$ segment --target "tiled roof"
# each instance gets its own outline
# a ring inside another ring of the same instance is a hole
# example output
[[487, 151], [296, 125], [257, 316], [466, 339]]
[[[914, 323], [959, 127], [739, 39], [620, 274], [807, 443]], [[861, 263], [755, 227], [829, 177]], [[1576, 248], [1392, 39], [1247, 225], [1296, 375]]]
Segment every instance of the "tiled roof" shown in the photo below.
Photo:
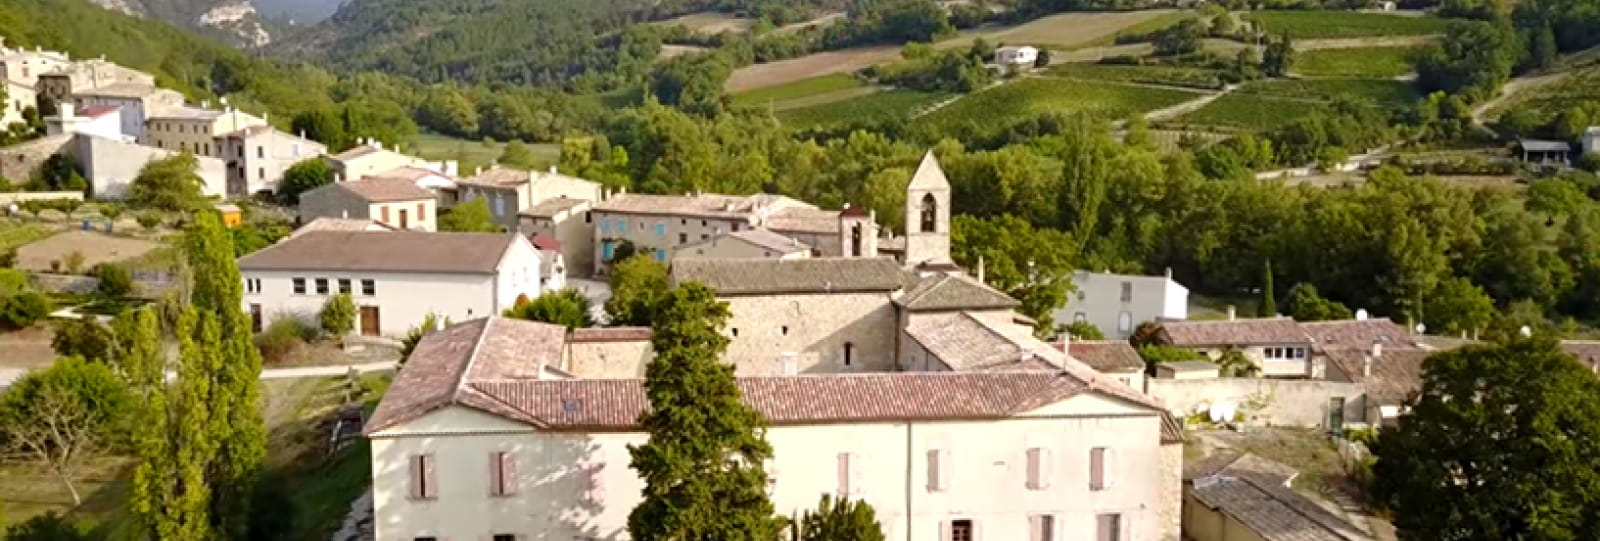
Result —
[[[782, 377], [738, 378], [737, 383], [744, 401], [773, 425], [887, 421], [1006, 418], [1070, 398], [1087, 389], [1078, 381], [1052, 372], [1037, 372], [836, 374]], [[640, 379], [609, 379], [603, 380], [478, 381], [468, 384], [536, 420], [534, 425], [548, 429], [628, 430], [637, 428], [637, 419], [649, 407]]]
[[378, 176], [380, 177], [365, 177], [361, 179], [334, 183], [316, 190], [327, 189], [341, 189], [371, 202], [383, 202], [406, 201], [433, 199], [435, 195], [426, 189], [420, 187], [412, 180], [402, 178]]
[[292, 236], [264, 249], [241, 258], [237, 264], [242, 270], [350, 270], [437, 273], [494, 273], [510, 244], [520, 238], [517, 234], [424, 232], [419, 231], [315, 231]]
[[560, 251], [564, 245], [560, 241], [553, 237], [541, 234], [535, 234], [530, 240], [534, 246], [540, 250]]
[[347, 161], [386, 151], [369, 144], [362, 144], [351, 148], [332, 156], [332, 159], [339, 161]]
[[392, 231], [394, 228], [383, 223], [368, 219], [324, 218], [317, 218], [295, 230], [292, 234], [297, 235], [317, 231], [372, 231], [376, 228]]
[[1073, 340], [1068, 345], [1069, 355], [1102, 372], [1136, 371], [1145, 369], [1145, 364], [1142, 358], [1129, 342], [1120, 340]]
[[1600, 372], [1600, 341], [1584, 340], [1564, 340], [1559, 343], [1562, 350], [1579, 361], [1587, 369], [1593, 371]]
[[651, 329], [647, 327], [595, 327], [591, 328], [575, 328], [571, 330], [567, 338], [568, 342], [582, 343], [591, 342], [613, 342], [648, 341], [651, 337]]
[[825, 234], [837, 234], [839, 230], [839, 211], [828, 210], [804, 207], [786, 207], [771, 213], [761, 222], [764, 227], [781, 232], [795, 232]]
[[580, 206], [589, 202], [581, 199], [563, 198], [552, 198], [540, 202], [530, 207], [519, 212], [520, 215], [549, 218], [555, 216], [557, 213]]
[[1020, 302], [974, 279], [958, 273], [942, 273], [917, 278], [914, 285], [894, 301], [903, 307], [913, 311], [936, 311], [970, 309], [1007, 309], [1019, 306]]
[[1185, 471], [1185, 477], [1191, 484], [1188, 490], [1200, 503], [1233, 518], [1265, 541], [1370, 541], [1371, 537], [1332, 513], [1289, 488], [1288, 484], [1296, 475], [1291, 468], [1247, 453], [1232, 460], [1222, 459], [1220, 468], [1210, 461], [1204, 465], [1213, 473]]
[[117, 97], [126, 98], [140, 98], [156, 92], [161, 89], [154, 85], [123, 82], [96, 88], [88, 88], [73, 90], [73, 96]]
[[1167, 321], [1161, 323], [1161, 332], [1168, 343], [1180, 346], [1277, 344], [1308, 343], [1313, 341], [1300, 324], [1287, 317], [1206, 321]]
[[680, 252], [696, 246], [707, 246], [722, 242], [741, 242], [762, 250], [767, 250], [785, 254], [809, 251], [810, 247], [793, 238], [765, 229], [747, 229], [738, 232], [717, 234], [708, 239], [694, 242], [679, 248]]
[[908, 185], [908, 189], [920, 189], [929, 190], [950, 189], [950, 185], [937, 159], [931, 150], [926, 152]]
[[735, 260], [684, 258], [672, 262], [671, 275], [673, 283], [695, 281], [714, 289], [721, 295], [846, 292], [888, 292], [904, 288], [905, 276], [896, 262], [888, 258], [811, 258], [789, 259], [739, 259]]
[[1305, 322], [1299, 324], [1313, 340], [1318, 349], [1340, 347], [1367, 348], [1376, 343], [1381, 344], [1383, 348], [1414, 348], [1418, 346], [1412, 334], [1404, 327], [1387, 318], [1376, 318], [1363, 320], [1344, 320]]
[[866, 217], [870, 216], [869, 212], [860, 207], [851, 206], [847, 204], [846, 206], [837, 213], [839, 217], [851, 217], [855, 218]]
[[511, 188], [529, 182], [532, 177], [532, 173], [525, 170], [497, 167], [491, 167], [472, 176], [459, 179], [460, 184], [483, 187], [496, 188]]
[[748, 219], [763, 211], [773, 211], [787, 207], [809, 207], [810, 205], [784, 196], [765, 194], [738, 196], [707, 193], [680, 196], [670, 195], [636, 194], [625, 193], [614, 195], [609, 199], [596, 205], [595, 211], [614, 213], [681, 216], [726, 219]]
[[964, 312], [912, 316], [904, 332], [953, 371], [1006, 370], [1028, 369], [1039, 370], [1052, 370], [1059, 366], [1063, 356], [1053, 348], [1027, 342], [1019, 343], [1001, 331]]
[[413, 183], [429, 176], [444, 176], [437, 172], [424, 168], [408, 166], [402, 166], [363, 177], [369, 179], [398, 179]]
[[1370, 377], [1364, 375], [1366, 361], [1370, 356], [1370, 349], [1340, 348], [1323, 352], [1330, 364], [1344, 374], [1349, 381], [1365, 384], [1368, 402], [1372, 404], [1390, 405], [1402, 403], [1414, 393], [1420, 390], [1422, 367], [1427, 358], [1437, 351], [1418, 349], [1383, 349], [1379, 358], [1373, 360]]

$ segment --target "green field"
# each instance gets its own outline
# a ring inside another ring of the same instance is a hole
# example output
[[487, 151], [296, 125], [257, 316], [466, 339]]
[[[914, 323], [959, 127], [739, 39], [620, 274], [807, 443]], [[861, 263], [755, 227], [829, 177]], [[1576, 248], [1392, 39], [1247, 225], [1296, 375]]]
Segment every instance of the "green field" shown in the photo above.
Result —
[[795, 128], [806, 128], [862, 122], [877, 122], [896, 119], [907, 120], [919, 109], [947, 98], [951, 94], [908, 90], [890, 90], [833, 103], [780, 111], [777, 115], [786, 125]]
[[1302, 79], [1298, 80], [1273, 80], [1252, 82], [1237, 91], [1242, 93], [1287, 98], [1330, 101], [1338, 97], [1363, 99], [1376, 104], [1390, 106], [1411, 104], [1423, 97], [1414, 85], [1408, 82], [1383, 79]]
[[11, 220], [0, 220], [0, 254], [52, 235], [56, 231], [37, 223], [29, 223]]
[[1115, 44], [1117, 35], [1143, 35], [1167, 28], [1187, 19], [1197, 18], [1194, 13], [1181, 11], [1166, 14], [1122, 28], [1116, 33], [1096, 39], [1078, 48], [1094, 46], [1106, 46]]
[[1292, 71], [1302, 76], [1391, 78], [1413, 72], [1411, 58], [1418, 49], [1410, 47], [1365, 47], [1361, 48], [1331, 49], [1304, 51], [1297, 54]]
[[1083, 63], [1068, 63], [1052, 66], [1047, 70], [1049, 74], [1065, 77], [1102, 81], [1152, 84], [1178, 86], [1205, 89], [1214, 89], [1221, 88], [1222, 84], [1217, 70], [1186, 66], [1164, 66], [1154, 65], [1148, 66], [1114, 65]]
[[1258, 22], [1270, 33], [1276, 35], [1286, 33], [1295, 39], [1312, 39], [1378, 37], [1423, 35], [1443, 33], [1447, 24], [1447, 20], [1431, 17], [1416, 17], [1375, 13], [1336, 11], [1264, 11], [1243, 14], [1245, 20]]
[[921, 118], [918, 122], [941, 134], [977, 133], [998, 128], [1044, 113], [1055, 112], [1093, 112], [1104, 118], [1119, 119], [1136, 112], [1145, 112], [1172, 106], [1202, 96], [1199, 92], [1052, 78], [1029, 78], [970, 95], [938, 111]]
[[1317, 110], [1319, 104], [1313, 101], [1274, 98], [1261, 95], [1235, 92], [1222, 97], [1199, 109], [1177, 119], [1178, 123], [1212, 126], [1230, 127], [1254, 131], [1270, 129], [1306, 116]]
[[[403, 152], [411, 153], [429, 160], [455, 160], [459, 162], [459, 169], [462, 176], [470, 176], [472, 170], [490, 165], [499, 157], [504, 147], [504, 143], [468, 140], [435, 134], [424, 133], [415, 137], [409, 148], [402, 148]], [[560, 145], [556, 143], [529, 143], [528, 145], [534, 153], [546, 161], [539, 169], [559, 162]]]
[[829, 74], [778, 86], [757, 89], [735, 94], [732, 101], [737, 105], [760, 105], [804, 98], [844, 90], [868, 86], [865, 82], [849, 74]]

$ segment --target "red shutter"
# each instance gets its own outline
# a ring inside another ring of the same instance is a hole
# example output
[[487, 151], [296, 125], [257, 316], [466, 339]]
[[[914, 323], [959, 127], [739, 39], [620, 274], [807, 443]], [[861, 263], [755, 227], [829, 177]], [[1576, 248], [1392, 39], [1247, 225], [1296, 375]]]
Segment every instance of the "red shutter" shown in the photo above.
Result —
[[381, 221], [387, 224], [390, 219], [389, 207], [386, 205], [381, 207]]
[[1105, 447], [1096, 447], [1091, 449], [1090, 458], [1090, 486], [1091, 490], [1101, 490], [1105, 488]]
[[419, 222], [427, 219], [425, 203], [417, 203], [417, 215]]

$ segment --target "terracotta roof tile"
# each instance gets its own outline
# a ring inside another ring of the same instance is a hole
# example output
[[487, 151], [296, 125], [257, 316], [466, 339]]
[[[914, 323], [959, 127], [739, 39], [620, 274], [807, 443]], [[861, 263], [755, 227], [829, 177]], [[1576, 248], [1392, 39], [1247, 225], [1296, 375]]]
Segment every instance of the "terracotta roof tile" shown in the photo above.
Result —
[[680, 247], [680, 251], [689, 249], [693, 247], [708, 246], [722, 242], [740, 242], [756, 248], [786, 254], [809, 251], [810, 247], [793, 238], [769, 230], [759, 229], [748, 229], [731, 233], [721, 233], [714, 235], [709, 239], [697, 241]]
[[1020, 343], [1001, 331], [964, 312], [912, 316], [904, 332], [953, 371], [1037, 369], [1044, 370], [1055, 369], [1064, 355], [1049, 347], [1033, 349], [1034, 344], [1026, 342]]
[[288, 237], [269, 247], [239, 259], [238, 267], [243, 270], [352, 270], [439, 273], [494, 273], [511, 243], [521, 238], [514, 234], [422, 232], [418, 231], [313, 231]]
[[1588, 370], [1600, 372], [1600, 341], [1580, 340], [1564, 340], [1559, 344], [1562, 350], [1577, 360]]
[[531, 236], [530, 240], [534, 246], [540, 250], [559, 251], [563, 248], [563, 243], [551, 236], [540, 234]]
[[1007, 309], [1019, 306], [1020, 302], [974, 279], [958, 273], [939, 273], [915, 279], [915, 284], [902, 295], [896, 299], [896, 303], [912, 311], [933, 311], [971, 309]]
[[1138, 352], [1126, 341], [1101, 340], [1097, 341], [1075, 340], [1068, 343], [1069, 355], [1102, 372], [1120, 372], [1144, 370], [1145, 364]]
[[509, 168], [493, 167], [469, 177], [465, 177], [458, 180], [458, 184], [494, 188], [511, 188], [531, 181], [533, 174], [529, 171]]
[[536, 217], [552, 217], [557, 213], [571, 209], [590, 203], [589, 201], [579, 199], [563, 198], [552, 198], [540, 202], [530, 207], [519, 212], [520, 215]]
[[1375, 343], [1381, 344], [1383, 348], [1414, 348], [1418, 347], [1413, 334], [1404, 327], [1387, 318], [1377, 318], [1364, 320], [1345, 320], [1305, 322], [1299, 324], [1311, 338], [1317, 348], [1349, 347], [1366, 348]]
[[811, 205], [783, 196], [768, 194], [742, 196], [705, 193], [679, 196], [671, 195], [639, 194], [622, 193], [614, 195], [609, 199], [596, 205], [595, 211], [612, 213], [678, 216], [693, 216], [705, 218], [754, 220], [762, 213], [773, 212], [786, 207], [811, 207]]
[[837, 234], [839, 230], [839, 211], [828, 210], [805, 207], [786, 207], [773, 212], [760, 222], [762, 226], [775, 231], [822, 234]]
[[1167, 343], [1182, 346], [1228, 345], [1277, 344], [1309, 343], [1313, 341], [1300, 324], [1287, 317], [1205, 321], [1167, 321], [1161, 323], [1162, 333]]
[[1370, 541], [1371, 537], [1316, 503], [1290, 489], [1288, 485], [1298, 474], [1293, 468], [1253, 455], [1246, 454], [1214, 456], [1185, 470], [1186, 491], [1202, 504], [1231, 517], [1266, 541]]
[[433, 193], [417, 185], [414, 180], [402, 178], [378, 176], [336, 183], [311, 191], [307, 195], [323, 189], [341, 189], [371, 202], [411, 201], [434, 199]]
[[395, 229], [383, 223], [368, 219], [324, 218], [317, 218], [295, 230], [292, 234], [297, 235], [317, 231], [367, 231], [382, 230], [391, 231]]
[[905, 277], [896, 261], [888, 258], [811, 258], [789, 259], [712, 259], [684, 258], [673, 261], [670, 273], [673, 283], [698, 282], [716, 290], [721, 295], [847, 292], [887, 292], [899, 290], [905, 286]]

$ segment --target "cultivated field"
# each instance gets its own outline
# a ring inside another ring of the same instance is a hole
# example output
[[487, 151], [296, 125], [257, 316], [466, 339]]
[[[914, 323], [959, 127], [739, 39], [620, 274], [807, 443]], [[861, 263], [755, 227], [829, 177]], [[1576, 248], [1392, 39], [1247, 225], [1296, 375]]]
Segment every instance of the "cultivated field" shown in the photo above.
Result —
[[1337, 97], [1361, 99], [1382, 105], [1407, 105], [1415, 102], [1422, 97], [1414, 85], [1409, 82], [1385, 79], [1303, 79], [1299, 80], [1269, 80], [1249, 83], [1236, 92], [1276, 97], [1330, 101]]
[[1202, 108], [1177, 119], [1178, 123], [1236, 128], [1255, 131], [1273, 128], [1310, 114], [1316, 110], [1320, 104], [1311, 100], [1285, 99], [1269, 97], [1257, 94], [1235, 92], [1221, 97]]
[[657, 57], [657, 61], [665, 60], [692, 53], [701, 52], [709, 49], [705, 47], [681, 45], [665, 44], [661, 46], [661, 50]]
[[914, 113], [930, 105], [949, 98], [951, 94], [902, 90], [891, 90], [826, 104], [795, 108], [779, 112], [777, 116], [787, 126], [795, 128], [805, 128], [844, 124], [855, 122], [873, 122], [898, 119], [909, 120]]
[[799, 100], [821, 95], [862, 88], [868, 86], [866, 82], [848, 74], [832, 74], [798, 81], [788, 84], [757, 89], [733, 95], [733, 102], [738, 105], [757, 105], [764, 106], [770, 103], [780, 107], [786, 102], [793, 100]]
[[1243, 19], [1261, 24], [1271, 34], [1287, 34], [1297, 39], [1377, 37], [1384, 36], [1408, 36], [1438, 34], [1444, 33], [1447, 22], [1439, 18], [1406, 16], [1378, 13], [1327, 11], [1264, 11], [1244, 14]]
[[1201, 97], [1202, 93], [1175, 89], [1093, 82], [1054, 78], [1028, 78], [970, 95], [918, 120], [941, 134], [979, 133], [1005, 127], [1015, 122], [1047, 112], [1093, 112], [1104, 118], [1122, 118], [1134, 113], [1140, 113], [1168, 107]]
[[1295, 60], [1292, 71], [1301, 76], [1391, 78], [1411, 73], [1413, 68], [1411, 60], [1418, 50], [1412, 47], [1362, 47], [1360, 48], [1312, 50], [1300, 53]]
[[18, 248], [16, 265], [20, 269], [38, 271], [64, 270], [71, 253], [79, 253], [83, 258], [82, 271], [100, 264], [124, 261], [140, 257], [163, 245], [159, 242], [114, 236], [95, 232], [71, 231], [58, 234]]
[[756, 19], [744, 18], [738, 18], [729, 13], [715, 12], [700, 12], [661, 21], [653, 24], [682, 26], [701, 33], [714, 34], [726, 31], [739, 32], [746, 32], [756, 23]]
[[[1098, 40], [1108, 39], [1127, 27], [1178, 14], [1169, 10], [1146, 10], [1130, 12], [1081, 12], [1057, 14], [1014, 26], [990, 26], [962, 32], [956, 37], [936, 44], [942, 48], [967, 46], [978, 36], [992, 43], [1033, 44], [1065, 49], [1088, 45]], [[797, 58], [747, 66], [734, 71], [724, 87], [730, 93], [781, 85], [830, 74], [850, 73], [873, 65], [897, 59], [902, 47], [898, 45], [883, 45], [817, 53]]]
[[1215, 89], [1223, 87], [1218, 71], [1204, 68], [1185, 66], [1151, 66], [1112, 65], [1085, 63], [1067, 63], [1052, 66], [1046, 71], [1051, 75], [1070, 78], [1112, 82], [1139, 83], [1178, 86], [1205, 89]]

